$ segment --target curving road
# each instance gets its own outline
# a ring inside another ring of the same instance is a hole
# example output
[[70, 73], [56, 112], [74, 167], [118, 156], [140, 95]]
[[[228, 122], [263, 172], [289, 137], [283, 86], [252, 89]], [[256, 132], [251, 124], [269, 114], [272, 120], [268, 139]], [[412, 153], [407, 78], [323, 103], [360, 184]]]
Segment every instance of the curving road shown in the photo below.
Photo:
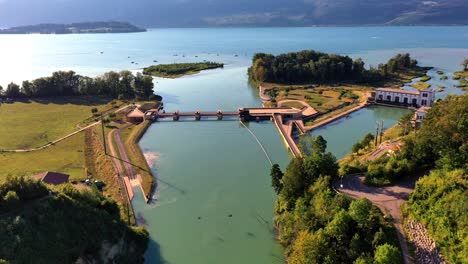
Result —
[[342, 180], [337, 180], [334, 184], [335, 189], [342, 193], [357, 199], [366, 198], [382, 210], [383, 212], [391, 215], [393, 219], [393, 223], [397, 231], [398, 238], [404, 258], [406, 264], [415, 263], [409, 251], [406, 239], [403, 230], [402, 224], [401, 205], [409, 199], [409, 194], [413, 191], [417, 177], [413, 178], [407, 179], [392, 186], [384, 187], [372, 187], [364, 185], [362, 181], [364, 177], [360, 175], [355, 175], [351, 176], [345, 176]]

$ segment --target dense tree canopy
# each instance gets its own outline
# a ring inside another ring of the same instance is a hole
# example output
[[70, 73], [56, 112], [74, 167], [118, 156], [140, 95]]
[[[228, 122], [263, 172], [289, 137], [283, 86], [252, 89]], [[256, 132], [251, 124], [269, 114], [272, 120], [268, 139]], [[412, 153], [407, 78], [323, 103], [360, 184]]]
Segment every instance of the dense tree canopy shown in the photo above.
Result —
[[468, 257], [468, 198], [467, 192], [468, 188], [468, 174], [466, 170], [460, 169], [451, 171], [443, 170], [435, 170], [428, 176], [421, 178], [417, 183], [415, 191], [412, 193], [409, 202], [409, 214], [423, 223], [429, 231], [432, 237], [441, 249], [444, 256], [450, 263], [468, 263]]
[[377, 69], [371, 68], [368, 71], [364, 66], [364, 62], [360, 59], [353, 60], [349, 57], [335, 54], [328, 54], [311, 50], [303, 50], [305, 51], [276, 55], [258, 53], [253, 56], [252, 66], [249, 70], [249, 74], [251, 79], [257, 82], [290, 83], [324, 83], [340, 81], [378, 81], [385, 77], [416, 66], [417, 61], [411, 59], [409, 54], [399, 54], [384, 64], [379, 65]]
[[71, 185], [64, 185], [57, 187], [47, 187], [40, 182], [30, 179], [14, 177], [9, 177], [0, 187], [0, 212], [2, 216], [0, 220], [0, 259], [16, 263], [75, 263], [80, 258], [90, 263], [143, 263], [143, 257], [148, 241], [148, 234], [143, 228], [130, 227], [121, 219], [118, 204], [104, 197], [97, 190], [89, 191], [80, 191]]
[[385, 218], [377, 207], [373, 206], [369, 200], [353, 200], [342, 195], [338, 195], [330, 188], [332, 179], [337, 176], [338, 168], [335, 157], [326, 151], [326, 141], [321, 137], [304, 139], [302, 145], [306, 147], [307, 151], [303, 158], [295, 158], [291, 161], [282, 178], [282, 187], [275, 206], [276, 217], [275, 222], [279, 232], [279, 240], [286, 248], [285, 254], [289, 263], [373, 263], [374, 255], [378, 248], [386, 244], [394, 246], [390, 252], [382, 252], [379, 256], [392, 258], [396, 255], [401, 264], [401, 257], [397, 248], [396, 235], [390, 220]]
[[31, 97], [58, 96], [85, 95], [106, 95], [114, 98], [131, 99], [147, 99], [153, 95], [153, 90], [154, 86], [152, 77], [143, 75], [140, 72], [135, 75], [129, 71], [113, 72], [109, 72], [95, 78], [77, 75], [74, 71], [59, 71], [53, 73], [52, 76], [40, 78], [30, 81], [24, 81], [21, 87], [13, 83], [9, 85], [5, 92], [5, 96], [10, 97], [18, 97], [22, 96]]

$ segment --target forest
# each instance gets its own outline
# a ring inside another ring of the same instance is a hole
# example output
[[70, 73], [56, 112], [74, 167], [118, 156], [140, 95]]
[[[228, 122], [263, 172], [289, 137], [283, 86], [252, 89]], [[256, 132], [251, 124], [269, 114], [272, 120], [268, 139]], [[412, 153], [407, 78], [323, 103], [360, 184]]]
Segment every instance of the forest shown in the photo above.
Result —
[[303, 158], [294, 158], [290, 163], [283, 174], [278, 165], [274, 165], [271, 170], [272, 184], [278, 196], [275, 206], [275, 222], [280, 243], [285, 247], [285, 255], [288, 263], [298, 264], [309, 263], [380, 263], [393, 264], [402, 263], [402, 257], [399, 249], [395, 231], [390, 219], [384, 217], [380, 210], [367, 199], [354, 200], [345, 196], [338, 194], [331, 189], [332, 181], [338, 176], [338, 165], [335, 158], [330, 152], [326, 152], [327, 142], [320, 135], [316, 138], [310, 137], [300, 143], [305, 154]]
[[276, 56], [271, 54], [259, 53], [254, 55], [251, 68], [249, 68], [249, 75], [250, 79], [258, 83], [268, 82], [272, 83], [291, 84], [319, 83], [346, 82], [344, 81], [361, 82], [377, 82], [406, 70], [416, 67], [418, 61], [411, 59], [410, 54], [399, 54], [392, 58], [386, 64], [380, 64], [377, 68], [371, 67], [367, 70], [363, 61], [359, 58], [354, 60], [348, 56], [324, 53], [312, 50], [304, 50], [304, 51], [282, 54]]
[[0, 185], [0, 213], [2, 217], [0, 221], [0, 263], [76, 263], [80, 260], [84, 263], [143, 263], [143, 256], [147, 246], [149, 236], [145, 228], [129, 226], [121, 217], [117, 203], [104, 197], [98, 190], [79, 190], [69, 184], [58, 186], [46, 186], [41, 182], [29, 178], [19, 177], [7, 177], [5, 182]]
[[143, 69], [143, 73], [147, 75], [157, 76], [158, 77], [175, 78], [180, 77], [184, 75], [196, 74], [203, 70], [207, 70], [212, 69], [221, 68], [225, 67], [223, 63], [207, 62], [202, 62], [198, 63], [182, 63], [164, 64], [154, 65]]
[[152, 77], [143, 75], [140, 72], [135, 75], [129, 71], [113, 72], [108, 72], [100, 76], [94, 78], [78, 75], [72, 71], [57, 71], [52, 74], [52, 76], [39, 78], [31, 81], [25, 81], [20, 85], [11, 82], [5, 89], [0, 86], [0, 97], [14, 98], [19, 97], [37, 97], [60, 96], [89, 95], [103, 95], [118, 99], [151, 99], [155, 96], [153, 90], [154, 86]]

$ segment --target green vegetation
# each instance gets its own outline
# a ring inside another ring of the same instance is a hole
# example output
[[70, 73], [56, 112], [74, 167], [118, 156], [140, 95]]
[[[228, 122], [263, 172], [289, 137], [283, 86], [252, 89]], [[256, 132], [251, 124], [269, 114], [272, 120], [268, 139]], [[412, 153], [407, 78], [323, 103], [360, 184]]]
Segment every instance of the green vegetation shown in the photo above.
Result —
[[441, 85], [438, 85], [438, 90], [436, 91], [441, 92], [443, 92], [445, 90], [445, 86]]
[[[32, 152], [16, 153], [12, 153], [0, 152], [0, 175], [28, 176], [46, 171], [55, 171], [71, 175], [70, 176], [70, 180], [81, 180], [86, 177], [85, 173], [84, 140], [84, 133], [80, 133], [45, 149]], [[0, 177], [0, 182], [4, 181], [6, 177]]]
[[377, 207], [373, 206], [368, 199], [354, 200], [338, 194], [330, 189], [331, 182], [338, 174], [338, 164], [332, 154], [326, 151], [327, 142], [320, 136], [316, 138], [302, 138], [301, 146], [304, 154], [304, 158], [293, 158], [283, 175], [275, 165], [272, 169], [272, 183], [279, 195], [275, 207], [275, 223], [279, 233], [279, 241], [286, 248], [285, 253], [288, 263], [401, 263], [402, 259], [397, 246], [396, 234], [390, 220], [384, 217]]
[[440, 77], [440, 80], [446, 80], [449, 78], [445, 75], [444, 75]]
[[444, 72], [439, 70], [438, 72], [437, 70], [437, 74], [440, 75], [444, 75]]
[[[90, 128], [85, 131], [85, 150], [84, 155], [87, 175], [92, 181], [96, 180], [101, 181], [105, 184], [102, 190], [105, 196], [123, 205], [127, 205], [127, 201], [126, 197], [125, 188], [115, 171], [115, 170], [109, 156], [105, 155], [103, 146], [103, 142], [98, 134], [101, 132], [99, 127], [94, 128]], [[129, 212], [124, 211], [122, 215], [127, 215]]]
[[360, 150], [369, 146], [369, 144], [373, 142], [375, 138], [373, 134], [371, 133], [367, 133], [361, 141], [354, 144], [352, 148], [353, 153], [356, 153]]
[[170, 78], [176, 78], [181, 77], [185, 75], [189, 75], [196, 74], [203, 70], [206, 70], [219, 68], [223, 68], [224, 64], [220, 63], [210, 62], [202, 62], [198, 63], [185, 63], [163, 64], [150, 66], [143, 69], [143, 73], [147, 75], [153, 75], [151, 76]]
[[459, 84], [456, 86], [459, 88], [463, 88], [464, 90], [468, 90], [468, 70], [464, 71], [456, 72], [454, 74], [454, 78], [455, 80], [459, 80]]
[[416, 89], [421, 90], [425, 90], [431, 87], [431, 85], [425, 82], [416, 82], [417, 83], [413, 83], [411, 86]]
[[49, 34], [67, 34], [90, 33], [119, 33], [142, 32], [146, 32], [146, 29], [140, 28], [133, 25], [129, 23], [125, 22], [109, 21], [111, 22], [89, 22], [66, 24], [44, 24], [23, 26], [0, 30], [0, 34], [30, 34], [34, 33]]
[[97, 190], [85, 191], [80, 191], [69, 184], [56, 187], [46, 186], [40, 182], [30, 179], [14, 177], [9, 177], [5, 183], [0, 186], [0, 212], [2, 216], [0, 220], [0, 259], [13, 263], [69, 263], [82, 262], [105, 263], [143, 263], [143, 256], [147, 246], [149, 234], [143, 228], [128, 226], [120, 217], [118, 205], [100, 194]]
[[401, 119], [397, 135], [403, 142], [403, 146], [401, 151], [390, 157], [385, 157], [369, 162], [357, 159], [351, 156], [341, 163], [342, 167], [343, 173], [361, 171], [366, 172], [365, 183], [373, 185], [385, 185], [390, 184], [404, 177], [421, 171], [425, 169], [438, 168], [443, 168], [450, 170], [461, 168], [466, 170], [468, 167], [466, 160], [468, 160], [468, 144], [465, 139], [468, 138], [468, 126], [464, 120], [468, 118], [468, 95], [463, 95], [459, 96], [449, 96], [444, 100], [436, 103], [428, 113], [421, 128], [414, 133], [410, 133], [412, 129], [410, 121], [411, 116], [409, 115]]
[[468, 218], [468, 212], [466, 209], [468, 205], [468, 197], [467, 193], [468, 185], [468, 175], [466, 170], [460, 169], [451, 171], [443, 170], [438, 170], [432, 171], [430, 175], [422, 178], [417, 183], [415, 191], [411, 194], [407, 210], [410, 216], [423, 223], [430, 233], [432, 237], [440, 248], [446, 260], [450, 263], [468, 263], [468, 236], [467, 232]]
[[108, 72], [100, 76], [93, 78], [78, 75], [72, 71], [59, 71], [54, 73], [49, 77], [38, 78], [32, 81], [23, 81], [21, 88], [17, 85], [13, 83], [9, 85], [3, 95], [5, 97], [29, 97], [66, 96], [89, 95], [93, 96], [102, 95], [117, 99], [131, 99], [144, 100], [148, 99], [152, 100], [154, 96], [153, 90], [154, 86], [152, 76], [143, 76], [140, 72], [135, 75], [130, 71], [112, 72]]
[[[39, 147], [75, 131], [79, 128], [91, 123], [96, 120], [95, 114], [98, 116], [103, 113], [113, 110], [121, 105], [122, 101], [113, 101], [108, 98], [96, 96], [83, 97], [73, 97], [53, 97], [28, 99], [20, 100], [12, 104], [0, 104], [0, 111], [1, 120], [0, 133], [0, 149], [15, 149]], [[91, 110], [95, 108], [97, 112], [93, 114]]]
[[468, 221], [468, 213], [466, 209], [468, 202], [466, 191], [468, 187], [468, 162], [468, 102], [468, 94], [457, 96], [449, 95], [446, 99], [436, 102], [427, 115], [420, 129], [410, 133], [409, 117], [402, 118], [399, 126], [393, 129], [392, 138], [400, 137], [404, 143], [401, 151], [390, 157], [383, 158], [370, 162], [363, 162], [350, 156], [341, 165], [340, 172], [344, 174], [362, 171], [367, 172], [365, 182], [369, 184], [379, 185], [390, 184], [405, 177], [428, 170], [432, 170], [429, 176], [422, 177], [417, 183], [414, 191], [411, 195], [405, 211], [408, 216], [423, 223], [440, 248], [446, 260], [451, 263], [468, 263], [468, 257], [467, 245], [468, 241], [467, 225]]
[[[369, 88], [353, 85], [345, 85], [338, 87], [328, 86], [324, 85], [318, 86], [301, 85], [287, 86], [275, 86], [267, 88], [266, 92], [274, 96], [276, 103], [285, 100], [298, 100], [306, 102], [320, 113], [325, 113], [339, 109], [358, 102], [359, 98], [364, 94], [360, 91]], [[283, 105], [299, 108], [300, 109], [304, 107], [302, 104], [288, 102]]]
[[432, 79], [431, 78], [431, 77], [426, 75], [420, 78], [421, 83], [422, 82], [426, 82]]
[[282, 54], [275, 56], [270, 54], [258, 53], [253, 56], [253, 64], [249, 71], [250, 79], [258, 83], [268, 82], [273, 83], [295, 84], [306, 83], [330, 83], [344, 81], [356, 81], [364, 83], [377, 82], [387, 79], [392, 79], [405, 72], [410, 72], [414, 70], [421, 72], [427, 70], [428, 68], [417, 67], [417, 61], [410, 58], [409, 54], [399, 54], [384, 64], [379, 65], [377, 69], [371, 67], [369, 70], [365, 69], [364, 63], [360, 58], [353, 61], [350, 57], [333, 54], [328, 54], [310, 50], [298, 52]]

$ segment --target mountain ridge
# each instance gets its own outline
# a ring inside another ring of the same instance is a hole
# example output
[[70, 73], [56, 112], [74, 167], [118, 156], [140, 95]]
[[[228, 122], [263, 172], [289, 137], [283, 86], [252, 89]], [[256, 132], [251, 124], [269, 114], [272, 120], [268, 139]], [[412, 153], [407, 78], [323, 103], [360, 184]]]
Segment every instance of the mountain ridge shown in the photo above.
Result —
[[376, 0], [258, 0], [253, 2], [248, 0], [238, 0], [234, 2], [227, 2], [220, 0], [136, 0], [131, 2], [127, 0], [103, 0], [99, 1], [87, 0], [76, 1], [68, 0], [44, 0], [40, 1], [20, 0], [0, 0], [0, 27], [9, 27], [45, 23], [56, 23], [63, 24], [82, 21], [128, 21], [144, 27], [219, 27], [242, 26], [327, 26], [358, 25], [468, 25], [468, 0], [390, 0], [386, 1]]

